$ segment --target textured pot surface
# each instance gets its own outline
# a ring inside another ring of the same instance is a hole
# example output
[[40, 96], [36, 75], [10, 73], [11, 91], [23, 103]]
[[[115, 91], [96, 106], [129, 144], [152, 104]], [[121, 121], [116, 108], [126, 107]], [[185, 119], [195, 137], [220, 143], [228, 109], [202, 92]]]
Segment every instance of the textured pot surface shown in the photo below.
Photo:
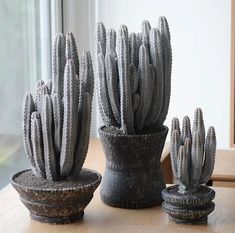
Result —
[[161, 204], [162, 200], [161, 193], [162, 189], [165, 188], [165, 184], [160, 166], [160, 160], [168, 130], [168, 128], [164, 126], [159, 132], [147, 135], [123, 135], [111, 133], [104, 127], [100, 128], [99, 131], [106, 158], [106, 166], [101, 185], [101, 198], [103, 202], [114, 207], [129, 208], [142, 208], [149, 207]]
[[165, 212], [169, 214], [169, 218], [173, 221], [179, 223], [202, 224], [206, 223], [208, 215], [214, 210], [215, 206], [213, 200], [215, 196], [215, 191], [206, 186], [200, 186], [196, 191], [189, 193], [182, 194], [178, 192], [178, 185], [174, 185], [166, 188], [162, 192], [162, 196], [164, 200], [162, 207]]
[[[54, 187], [48, 188], [49, 184], [45, 184], [46, 188], [30, 186], [26, 185], [27, 181], [20, 182], [21, 176], [25, 176], [25, 173], [29, 173], [30, 170], [27, 170], [16, 173], [12, 178], [12, 184], [19, 194], [20, 198], [23, 203], [28, 209], [30, 213], [31, 218], [37, 221], [53, 224], [65, 224], [73, 222], [79, 219], [83, 216], [85, 207], [88, 205], [92, 198], [94, 192], [99, 185], [101, 181], [101, 175], [93, 170], [87, 169], [83, 169], [78, 180], [71, 185], [66, 185], [66, 181], [56, 181]], [[38, 179], [34, 176], [35, 180]]]

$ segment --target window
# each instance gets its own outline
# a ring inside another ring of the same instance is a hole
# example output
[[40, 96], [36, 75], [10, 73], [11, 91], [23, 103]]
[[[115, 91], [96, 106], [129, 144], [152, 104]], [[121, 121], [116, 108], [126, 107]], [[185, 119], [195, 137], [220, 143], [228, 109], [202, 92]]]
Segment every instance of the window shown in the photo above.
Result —
[[0, 7], [1, 11], [0, 16], [0, 30], [1, 32], [0, 43], [0, 107], [1, 111], [0, 116], [0, 188], [9, 183], [12, 173], [28, 167], [28, 163], [25, 159], [22, 138], [22, 102], [24, 94], [34, 89], [36, 80], [41, 79], [46, 79], [50, 77], [51, 37], [51, 10], [50, 1], [44, 0], [40, 1], [36, 0], [0, 0]]

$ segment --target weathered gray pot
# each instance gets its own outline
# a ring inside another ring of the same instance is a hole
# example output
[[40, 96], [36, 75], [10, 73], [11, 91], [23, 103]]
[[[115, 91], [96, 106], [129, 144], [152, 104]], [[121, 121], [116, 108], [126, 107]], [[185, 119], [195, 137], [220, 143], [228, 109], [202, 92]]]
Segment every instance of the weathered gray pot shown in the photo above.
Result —
[[23, 173], [29, 170], [22, 171], [15, 174], [12, 178], [12, 185], [20, 195], [20, 199], [30, 212], [30, 217], [35, 220], [41, 222], [53, 224], [67, 224], [78, 220], [84, 216], [84, 210], [91, 200], [94, 192], [99, 185], [101, 180], [101, 175], [93, 170], [87, 169], [82, 169], [83, 177], [83, 182], [78, 184], [73, 187], [69, 188], [64, 188], [62, 184], [60, 188], [56, 189], [51, 188], [39, 188], [31, 187], [24, 185], [20, 182], [17, 181], [17, 177], [21, 176]]
[[184, 194], [178, 192], [179, 185], [176, 185], [165, 188], [162, 192], [162, 196], [164, 200], [162, 207], [165, 212], [169, 214], [169, 219], [177, 223], [201, 224], [207, 223], [207, 219], [209, 214], [214, 210], [215, 205], [212, 201], [215, 196], [215, 191], [210, 188], [206, 186], [201, 186], [195, 191]]
[[161, 192], [165, 187], [163, 176], [160, 165], [160, 160], [168, 130], [167, 126], [163, 126], [159, 132], [146, 135], [127, 135], [110, 133], [105, 127], [100, 128], [99, 132], [106, 158], [106, 166], [101, 185], [101, 198], [103, 202], [114, 207], [127, 208], [142, 208], [149, 207], [161, 204], [162, 201]]

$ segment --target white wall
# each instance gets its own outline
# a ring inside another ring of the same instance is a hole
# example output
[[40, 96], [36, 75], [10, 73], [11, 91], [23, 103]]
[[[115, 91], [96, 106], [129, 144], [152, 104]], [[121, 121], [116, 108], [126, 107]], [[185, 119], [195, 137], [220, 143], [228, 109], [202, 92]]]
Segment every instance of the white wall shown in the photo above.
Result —
[[214, 125], [217, 133], [218, 148], [229, 148], [229, 122], [230, 80], [230, 29], [231, 5], [230, 0], [136, 0], [99, 0], [99, 13], [98, 17], [99, 21], [103, 21], [107, 27], [112, 27], [118, 30], [119, 24], [126, 24], [130, 31], [140, 31], [140, 26], [143, 19], [149, 20], [152, 26], [157, 26], [157, 17], [163, 15], [167, 17], [171, 32], [173, 55], [172, 88], [172, 92], [169, 113], [165, 125], [170, 126], [171, 119], [176, 116], [181, 119], [185, 115], [189, 115], [192, 120], [194, 109], [199, 106], [203, 109], [206, 128], [210, 125]]
[[[204, 112], [205, 126], [214, 125], [217, 132], [218, 148], [229, 148], [229, 127], [230, 63], [230, 39], [231, 11], [230, 0], [141, 0], [71, 0], [66, 2], [67, 7], [66, 24], [66, 28], [75, 32], [79, 39], [79, 50], [92, 49], [92, 44], [94, 40], [95, 20], [103, 21], [107, 27], [111, 27], [118, 29], [120, 24], [126, 24], [130, 31], [140, 31], [140, 26], [143, 19], [149, 20], [152, 26], [157, 26], [157, 17], [163, 15], [167, 17], [170, 27], [172, 39], [173, 59], [172, 84], [172, 92], [169, 113], [165, 125], [170, 126], [171, 119], [175, 116], [181, 118], [187, 114], [192, 118], [195, 107], [201, 107]], [[92, 136], [96, 135], [97, 121], [97, 116], [94, 114]]]

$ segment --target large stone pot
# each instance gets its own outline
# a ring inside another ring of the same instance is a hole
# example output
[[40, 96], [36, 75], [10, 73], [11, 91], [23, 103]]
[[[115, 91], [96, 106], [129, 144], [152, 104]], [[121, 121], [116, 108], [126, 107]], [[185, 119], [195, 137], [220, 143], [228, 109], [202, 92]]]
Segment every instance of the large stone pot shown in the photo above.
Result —
[[199, 186], [197, 190], [183, 194], [179, 193], [179, 185], [175, 185], [165, 188], [162, 192], [162, 194], [164, 201], [162, 204], [162, 207], [165, 212], [169, 214], [169, 219], [174, 222], [178, 223], [195, 224], [207, 224], [208, 215], [214, 210], [215, 206], [213, 200], [215, 196], [215, 191], [210, 188], [206, 186]]
[[39, 178], [34, 175], [31, 170], [27, 170], [16, 173], [12, 178], [12, 184], [19, 194], [21, 200], [30, 212], [30, 217], [35, 220], [41, 222], [53, 224], [67, 224], [78, 220], [83, 217], [85, 207], [88, 205], [92, 198], [94, 192], [99, 185], [101, 180], [101, 175], [93, 170], [87, 169], [82, 169], [78, 181], [59, 181], [53, 182]]
[[166, 187], [160, 165], [160, 160], [166, 137], [169, 129], [164, 125], [158, 132], [146, 135], [129, 135], [117, 134], [108, 131], [108, 130], [105, 126], [99, 129], [99, 132], [106, 158], [106, 166], [101, 185], [101, 198], [103, 202], [111, 206], [123, 208], [142, 208], [156, 206], [162, 203], [161, 191]]

